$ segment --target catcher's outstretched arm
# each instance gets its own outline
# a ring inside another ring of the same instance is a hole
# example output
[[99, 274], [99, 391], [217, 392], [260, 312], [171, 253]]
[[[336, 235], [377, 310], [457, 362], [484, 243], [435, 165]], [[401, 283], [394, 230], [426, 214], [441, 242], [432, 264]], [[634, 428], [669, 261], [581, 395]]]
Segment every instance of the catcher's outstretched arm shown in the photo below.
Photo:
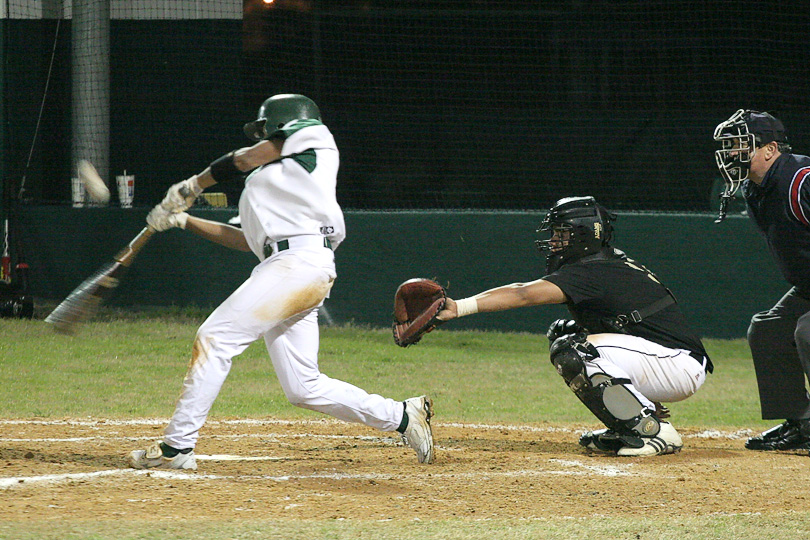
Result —
[[541, 278], [532, 282], [524, 283], [515, 283], [488, 290], [471, 297], [457, 300], [447, 299], [445, 307], [438, 315], [438, 320], [447, 321], [459, 317], [476, 313], [482, 313], [499, 311], [528, 306], [565, 303], [567, 298], [561, 289], [556, 285]]

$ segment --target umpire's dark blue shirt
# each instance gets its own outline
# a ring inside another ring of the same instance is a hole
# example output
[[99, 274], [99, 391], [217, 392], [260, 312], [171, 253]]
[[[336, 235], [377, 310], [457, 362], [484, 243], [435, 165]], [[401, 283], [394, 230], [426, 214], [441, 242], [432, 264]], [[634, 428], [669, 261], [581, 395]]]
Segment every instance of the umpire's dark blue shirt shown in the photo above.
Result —
[[765, 237], [769, 248], [786, 280], [805, 294], [810, 293], [810, 157], [791, 154], [783, 154], [778, 157], [765, 176], [760, 186], [749, 180], [743, 183], [743, 194], [747, 203], [749, 214]]

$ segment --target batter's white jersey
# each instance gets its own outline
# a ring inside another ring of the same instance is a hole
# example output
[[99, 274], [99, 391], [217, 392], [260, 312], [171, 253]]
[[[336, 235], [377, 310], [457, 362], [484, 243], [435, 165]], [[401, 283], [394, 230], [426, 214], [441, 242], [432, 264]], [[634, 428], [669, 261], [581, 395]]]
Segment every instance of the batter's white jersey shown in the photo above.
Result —
[[330, 240], [332, 249], [336, 249], [345, 236], [345, 225], [342, 211], [336, 199], [336, 185], [339, 162], [339, 153], [333, 136], [327, 127], [316, 120], [294, 120], [285, 125], [282, 130], [286, 136], [282, 149], [282, 158], [257, 169], [248, 176], [239, 204], [241, 226], [249, 246], [260, 260], [264, 259], [264, 247], [266, 243], [306, 235], [325, 236]]

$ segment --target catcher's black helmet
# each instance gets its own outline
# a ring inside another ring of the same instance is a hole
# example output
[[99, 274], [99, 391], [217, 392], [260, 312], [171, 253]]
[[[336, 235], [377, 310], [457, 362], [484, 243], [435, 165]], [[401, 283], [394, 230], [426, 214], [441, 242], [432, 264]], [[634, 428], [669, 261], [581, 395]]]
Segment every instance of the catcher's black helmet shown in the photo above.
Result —
[[286, 124], [293, 120], [300, 119], [310, 119], [321, 120], [321, 114], [317, 104], [308, 97], [298, 94], [277, 94], [265, 100], [259, 110], [257, 120], [245, 124], [243, 130], [247, 137], [255, 141], [268, 139], [277, 133]]
[[612, 222], [616, 219], [616, 215], [610, 213], [590, 196], [583, 197], [570, 197], [558, 200], [548, 213], [537, 231], [539, 233], [551, 233], [551, 239], [535, 241], [537, 248], [546, 254], [547, 270], [550, 274], [564, 264], [576, 261], [586, 256], [597, 253], [609, 245], [613, 231]]

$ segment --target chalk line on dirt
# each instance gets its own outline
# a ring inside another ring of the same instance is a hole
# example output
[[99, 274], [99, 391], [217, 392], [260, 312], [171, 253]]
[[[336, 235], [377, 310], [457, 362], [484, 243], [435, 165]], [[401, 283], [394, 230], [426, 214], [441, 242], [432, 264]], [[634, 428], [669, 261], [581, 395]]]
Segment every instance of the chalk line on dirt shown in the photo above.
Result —
[[[317, 473], [305, 475], [258, 476], [254, 475], [229, 476], [166, 470], [111, 469], [84, 473], [70, 473], [0, 478], [0, 488], [10, 488], [42, 483], [53, 484], [101, 479], [110, 477], [145, 476], [162, 479], [193, 481], [210, 480], [263, 480], [281, 482], [293, 480], [321, 479], [332, 480], [389, 480], [404, 479], [405, 475], [371, 473], [363, 474], [329, 473]], [[632, 464], [598, 466], [590, 465], [574, 460], [549, 459], [548, 463], [562, 465], [565, 469], [542, 469], [507, 471], [490, 471], [459, 473], [426, 473], [417, 476], [434, 479], [447, 477], [456, 479], [463, 478], [521, 477], [532, 476], [559, 475], [581, 476], [590, 474], [611, 477], [637, 475], [631, 470]], [[196, 459], [215, 461], [250, 461], [267, 460], [272, 461], [285, 459], [272, 456], [198, 455]], [[409, 473], [407, 478], [413, 478], [415, 474]]]
[[[85, 420], [68, 419], [52, 420], [24, 419], [0, 419], [0, 425], [63, 425], [93, 427], [116, 426], [147, 426], [164, 425], [168, 423], [168, 419], [145, 418], [147, 419], [115, 420], [111, 419]], [[507, 430], [542, 433], [579, 433], [587, 431], [587, 427], [543, 427], [524, 425], [501, 424], [463, 423], [450, 422], [444, 423], [433, 422], [433, 426], [438, 428], [449, 427], [462, 429]], [[206, 424], [210, 426], [221, 425], [286, 425], [290, 426], [301, 425], [346, 425], [342, 421], [334, 419], [309, 419], [295, 420], [273, 419], [234, 419], [230, 420], [208, 420]], [[684, 434], [684, 438], [715, 438], [738, 439], [749, 437], [754, 432], [748, 428], [729, 432], [710, 429], [693, 434]], [[264, 434], [265, 437], [278, 436], [273, 434]], [[365, 436], [356, 436], [352, 438], [361, 438]], [[309, 436], [307, 433], [299, 436]], [[369, 439], [376, 438], [369, 435]]]

